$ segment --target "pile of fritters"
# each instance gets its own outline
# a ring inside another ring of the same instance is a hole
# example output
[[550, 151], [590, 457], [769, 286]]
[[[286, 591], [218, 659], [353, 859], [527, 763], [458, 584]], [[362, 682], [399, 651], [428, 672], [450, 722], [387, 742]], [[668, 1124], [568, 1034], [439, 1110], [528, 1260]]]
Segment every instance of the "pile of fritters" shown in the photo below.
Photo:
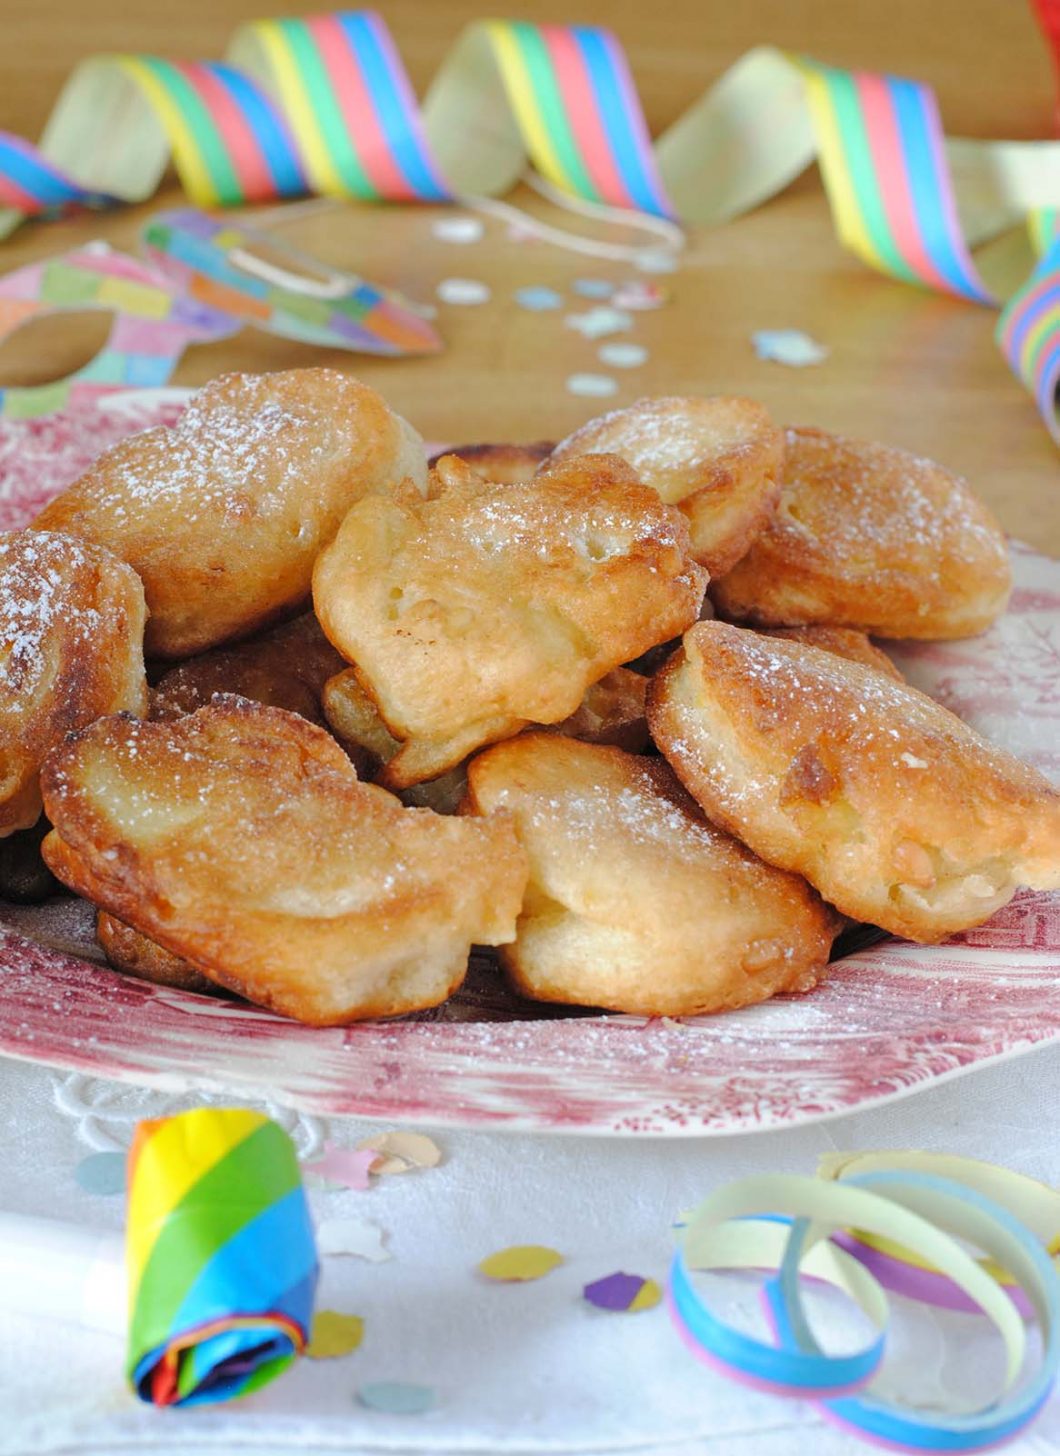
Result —
[[110, 449], [24, 532], [0, 537], [0, 894], [27, 897], [61, 882], [97, 906], [99, 943], [116, 968], [187, 991], [229, 991], [307, 1023], [334, 1024], [434, 1007], [461, 984], [472, 944], [495, 945], [516, 992], [531, 998], [652, 1015], [714, 1012], [814, 986], [846, 916], [925, 943], [983, 922], [1021, 887], [1060, 887], [1060, 796], [1045, 780], [907, 684], [868, 635], [945, 639], [983, 631], [1005, 607], [1011, 583], [1002, 530], [960, 479], [899, 449], [776, 425], [757, 402], [725, 398], [656, 398], [592, 421], [557, 445], [473, 445], [427, 461], [419, 436], [371, 389], [327, 369], [218, 379], [195, 397], [176, 428], [149, 430]]

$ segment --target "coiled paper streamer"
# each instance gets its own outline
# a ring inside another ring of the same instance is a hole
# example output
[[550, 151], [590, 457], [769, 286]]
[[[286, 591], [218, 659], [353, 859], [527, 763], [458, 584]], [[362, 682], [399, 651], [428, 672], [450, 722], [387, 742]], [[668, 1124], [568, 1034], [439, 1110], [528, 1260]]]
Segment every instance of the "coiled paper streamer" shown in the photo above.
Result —
[[[820, 1161], [817, 1176], [831, 1180], [881, 1170], [925, 1171], [963, 1182], [1008, 1210], [1035, 1234], [1056, 1265], [1060, 1249], [1060, 1191], [1008, 1169], [966, 1157], [911, 1151], [889, 1151], [877, 1153], [825, 1155]], [[889, 1290], [941, 1308], [977, 1313], [978, 1308], [957, 1285], [892, 1240], [859, 1231], [833, 1234], [834, 1242], [848, 1250]], [[1009, 1270], [987, 1260], [983, 1266], [1000, 1283], [1025, 1319], [1034, 1314], [1027, 1297]]]
[[[460, 35], [419, 108], [386, 25], [374, 12], [346, 12], [305, 18], [258, 21], [235, 32], [225, 62], [173, 62], [150, 56], [115, 55], [88, 59], [74, 70], [36, 147], [9, 133], [0, 138], [0, 234], [28, 215], [150, 196], [170, 161], [197, 206], [231, 205], [316, 191], [326, 196], [432, 202], [503, 194], [518, 180], [528, 162], [569, 197], [707, 226], [733, 218], [770, 198], [817, 159], [840, 238], [869, 265], [899, 279], [986, 304], [1006, 302], [998, 337], [1010, 365], [1032, 391], [1052, 435], [1060, 442], [1056, 395], [1060, 374], [1060, 254], [1054, 209], [1060, 194], [1060, 142], [994, 143], [944, 138], [933, 92], [914, 81], [836, 69], [765, 46], [749, 52], [652, 145], [624, 54], [611, 31], [493, 19], [472, 24]], [[1002, 238], [973, 261], [971, 248]], [[1035, 0], [1045, 17], [1053, 0]]]
[[[877, 1167], [838, 1169], [836, 1181], [767, 1174], [726, 1186], [706, 1200], [692, 1215], [670, 1273], [670, 1302], [676, 1325], [693, 1352], [731, 1375], [771, 1391], [820, 1401], [825, 1414], [869, 1439], [892, 1447], [917, 1451], [977, 1451], [1010, 1439], [1032, 1420], [1052, 1391], [1060, 1365], [1060, 1278], [1036, 1235], [1005, 1207], [968, 1184], [914, 1167], [888, 1167], [885, 1154]], [[874, 1399], [870, 1384], [884, 1357], [887, 1304], [882, 1285], [868, 1269], [830, 1239], [835, 1232], [853, 1227], [864, 1237], [883, 1238], [946, 1279], [997, 1327], [1005, 1348], [1005, 1394], [968, 1416], [922, 1411]], [[690, 1268], [763, 1268], [775, 1271], [763, 1289], [774, 1337], [771, 1344], [746, 1335], [717, 1318], [692, 1287]], [[826, 1355], [811, 1331], [801, 1304], [801, 1274], [833, 1282], [857, 1302], [878, 1332], [869, 1345], [851, 1355]], [[1041, 1328], [1042, 1352], [1034, 1373], [1020, 1380], [1027, 1339], [1016, 1307], [990, 1273], [966, 1252], [958, 1238], [979, 1246], [1017, 1282]]]
[[241, 1109], [198, 1109], [164, 1119], [139, 1122], [129, 1156], [126, 1246], [130, 1317], [126, 1373], [142, 1400], [161, 1406], [203, 1404], [247, 1394], [274, 1379], [306, 1347], [319, 1266], [295, 1149], [285, 1131], [261, 1114]]

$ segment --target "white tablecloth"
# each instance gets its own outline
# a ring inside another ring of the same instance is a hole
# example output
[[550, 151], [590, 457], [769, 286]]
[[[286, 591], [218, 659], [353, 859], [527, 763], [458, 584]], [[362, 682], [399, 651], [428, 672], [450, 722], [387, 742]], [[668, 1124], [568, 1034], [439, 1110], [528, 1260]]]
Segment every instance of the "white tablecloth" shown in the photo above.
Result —
[[[240, 1403], [183, 1412], [157, 1411], [137, 1404], [123, 1385], [123, 1343], [116, 1337], [21, 1315], [0, 1315], [0, 1454], [11, 1456], [148, 1451], [163, 1456], [189, 1451], [395, 1453], [630, 1452], [650, 1456], [831, 1456], [870, 1449], [828, 1426], [808, 1405], [753, 1393], [703, 1368], [681, 1346], [662, 1308], [634, 1315], [599, 1312], [580, 1298], [583, 1284], [617, 1270], [663, 1279], [671, 1250], [673, 1217], [722, 1182], [758, 1170], [812, 1172], [823, 1150], [894, 1146], [947, 1150], [996, 1160], [1052, 1183], [1060, 1183], [1060, 1048], [1052, 1046], [926, 1090], [875, 1110], [806, 1128], [708, 1140], [643, 1141], [438, 1131], [445, 1162], [434, 1169], [378, 1180], [369, 1192], [311, 1191], [315, 1217], [366, 1217], [385, 1229], [393, 1259], [379, 1265], [348, 1257], [326, 1258], [317, 1305], [362, 1315], [366, 1323], [362, 1348], [336, 1361], [302, 1361], [272, 1385]], [[195, 1102], [6, 1061], [0, 1063], [0, 1119], [3, 1129], [2, 1208], [118, 1229], [122, 1220], [122, 1199], [83, 1192], [75, 1180], [76, 1166], [92, 1150], [125, 1147], [135, 1120]], [[514, 1242], [552, 1245], [566, 1257], [562, 1267], [533, 1285], [492, 1285], [474, 1272], [482, 1257]], [[358, 1385], [386, 1379], [432, 1386], [437, 1405], [427, 1414], [400, 1416], [369, 1411], [355, 1400]], [[350, 1146], [375, 1124], [305, 1119], [274, 1108], [305, 1155], [329, 1139]], [[1060, 1451], [1060, 1395], [1012, 1451], [1021, 1455]]]

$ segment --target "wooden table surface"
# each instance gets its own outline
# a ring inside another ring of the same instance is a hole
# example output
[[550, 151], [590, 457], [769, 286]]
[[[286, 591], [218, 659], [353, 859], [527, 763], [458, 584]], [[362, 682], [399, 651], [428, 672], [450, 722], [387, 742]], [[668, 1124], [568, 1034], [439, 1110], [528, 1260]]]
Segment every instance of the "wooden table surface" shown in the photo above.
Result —
[[[327, 259], [431, 301], [438, 281], [453, 274], [487, 281], [494, 295], [485, 307], [439, 307], [447, 351], [437, 358], [389, 361], [315, 349], [247, 330], [232, 341], [190, 349], [173, 382], [198, 384], [223, 371], [279, 369], [320, 361], [357, 374], [374, 385], [431, 440], [524, 439], [561, 435], [604, 406], [567, 393], [565, 378], [576, 371], [612, 372], [621, 386], [607, 408], [650, 393], [740, 392], [762, 398], [780, 420], [813, 423], [910, 447], [964, 473], [1016, 536], [1060, 556], [1059, 458], [1028, 396], [1011, 376], [993, 341], [993, 312], [937, 297], [874, 275], [838, 247], [815, 168], [781, 196], [734, 224], [693, 235], [665, 307], [637, 315], [633, 337], [650, 351], [642, 368], [608, 371], [596, 359], [597, 344], [562, 326], [562, 313], [532, 313], [514, 304], [514, 289], [537, 283], [567, 290], [576, 277], [629, 278], [631, 266], [596, 262], [544, 244], [511, 242], [502, 224], [489, 222], [484, 240], [469, 247], [442, 243], [431, 232], [436, 210], [347, 206], [287, 225], [283, 235]], [[751, 6], [676, 0], [660, 7], [581, 0], [576, 9], [553, 0], [520, 8], [535, 20], [606, 21], [626, 45], [653, 132], [665, 127], [752, 44], [769, 41], [831, 62], [914, 75], [935, 85], [949, 134], [1022, 138], [1050, 136], [1054, 101], [1048, 60], [1025, 5], [1012, 0], [757, 0]], [[267, 12], [260, 0], [194, 1], [135, 9], [122, 0], [0, 0], [0, 125], [36, 139], [68, 70], [84, 55], [107, 50], [146, 51], [182, 57], [217, 57], [238, 22]], [[59, 377], [92, 355], [101, 341], [101, 319], [70, 316], [34, 322], [0, 346], [0, 384], [29, 383]], [[418, 89], [424, 87], [463, 23], [489, 11], [470, 0], [385, 0], [381, 7]], [[99, 236], [130, 248], [147, 213], [180, 200], [170, 184], [149, 205], [110, 216], [26, 226], [0, 248], [8, 269]], [[755, 329], [803, 328], [832, 350], [823, 366], [799, 370], [757, 360], [749, 339]], [[280, 14], [323, 9], [317, 2], [279, 6]], [[525, 205], [550, 216], [550, 209], [531, 197]]]

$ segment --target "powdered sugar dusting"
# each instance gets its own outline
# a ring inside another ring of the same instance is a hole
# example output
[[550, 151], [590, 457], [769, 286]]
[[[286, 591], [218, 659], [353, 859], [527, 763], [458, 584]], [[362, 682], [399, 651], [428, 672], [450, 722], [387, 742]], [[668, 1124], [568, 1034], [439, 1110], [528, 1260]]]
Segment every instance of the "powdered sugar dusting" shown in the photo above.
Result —
[[0, 710], [16, 706], [17, 700], [31, 697], [37, 690], [50, 657], [49, 640], [60, 623], [65, 641], [75, 645], [79, 641], [88, 647], [99, 633], [102, 624], [98, 609], [80, 602], [75, 587], [75, 574], [98, 569], [95, 553], [70, 538], [42, 532], [0, 536]]
[[813, 540], [831, 557], [858, 559], [871, 545], [875, 560], [901, 562], [916, 554], [924, 573], [932, 580], [940, 579], [939, 558], [944, 554], [973, 564], [985, 560], [1004, 567], [1005, 547], [1000, 531], [964, 481], [948, 473], [934, 461], [876, 442], [851, 441], [814, 430], [790, 429], [786, 433], [786, 483], [773, 529]]
[[[183, 520], [194, 523], [200, 510], [219, 511], [236, 519], [249, 513], [262, 514], [285, 506], [284, 487], [310, 473], [326, 459], [328, 450], [304, 412], [266, 396], [254, 408], [255, 381], [249, 381], [234, 400], [210, 390], [193, 398], [174, 427], [162, 428], [132, 437], [105, 455], [92, 475], [93, 506], [119, 524], [127, 514], [138, 514], [141, 503], [166, 499], [181, 503]], [[272, 489], [260, 489], [265, 480]]]
[[629, 407], [608, 412], [582, 426], [558, 445], [553, 456], [558, 460], [588, 452], [614, 453], [626, 460], [646, 483], [657, 489], [665, 501], [676, 502], [703, 484], [703, 472], [734, 465], [741, 457], [749, 460], [760, 451], [764, 469], [774, 432], [763, 409], [749, 401], [720, 398], [685, 399], [677, 396], [641, 399]]

